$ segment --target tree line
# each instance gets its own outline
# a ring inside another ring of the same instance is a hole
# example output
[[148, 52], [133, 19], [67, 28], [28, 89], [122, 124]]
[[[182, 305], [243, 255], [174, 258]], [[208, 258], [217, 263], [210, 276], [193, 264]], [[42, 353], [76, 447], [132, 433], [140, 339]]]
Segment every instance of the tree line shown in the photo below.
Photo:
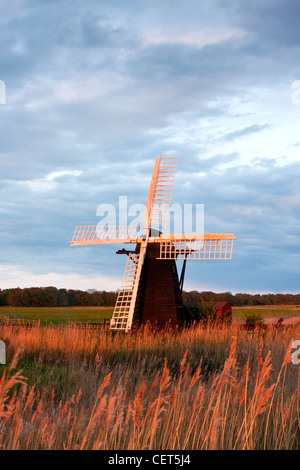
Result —
[[276, 305], [300, 305], [300, 294], [272, 294], [274, 293], [266, 294], [253, 294], [241, 293], [233, 294], [230, 292], [220, 293], [216, 293], [208, 291], [199, 292], [195, 291], [191, 291], [189, 292], [183, 292], [183, 299], [185, 303], [192, 304], [204, 301], [209, 304], [211, 304], [220, 301], [227, 301], [232, 306], [253, 306]]
[[31, 287], [29, 288], [13, 288], [0, 290], [0, 305], [14, 307], [57, 307], [80, 306], [114, 306], [117, 296], [117, 292], [98, 291], [93, 289], [85, 291], [52, 287]]
[[[49, 287], [40, 287], [0, 289], [0, 305], [14, 307], [56, 307], [79, 306], [114, 306], [117, 296], [117, 291], [100, 291], [92, 289], [86, 291], [69, 289], [60, 289], [51, 286]], [[197, 304], [203, 301], [210, 304], [219, 301], [226, 301], [233, 306], [243, 306], [276, 305], [282, 304], [289, 305], [300, 305], [300, 294], [253, 294], [241, 293], [233, 294], [230, 292], [220, 293], [216, 293], [209, 291], [197, 292], [199, 291], [183, 291], [183, 301], [188, 304]]]

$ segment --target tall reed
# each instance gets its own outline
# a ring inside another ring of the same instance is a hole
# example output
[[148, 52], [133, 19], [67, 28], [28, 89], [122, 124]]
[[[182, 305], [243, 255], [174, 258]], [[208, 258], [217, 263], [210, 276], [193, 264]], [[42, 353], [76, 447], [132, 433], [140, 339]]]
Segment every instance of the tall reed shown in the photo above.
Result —
[[29, 328], [2, 326], [0, 336], [7, 344], [8, 366], [1, 366], [2, 372], [0, 383], [0, 449], [107, 449], [111, 450], [136, 449], [190, 450], [197, 449], [298, 449], [300, 433], [299, 410], [299, 367], [291, 363], [291, 341], [300, 337], [300, 328], [296, 326], [280, 330], [275, 329], [247, 331], [234, 326], [196, 326], [184, 331], [160, 331], [147, 327], [129, 335], [117, 334], [113, 335], [105, 331], [82, 330], [74, 327], [37, 327]]

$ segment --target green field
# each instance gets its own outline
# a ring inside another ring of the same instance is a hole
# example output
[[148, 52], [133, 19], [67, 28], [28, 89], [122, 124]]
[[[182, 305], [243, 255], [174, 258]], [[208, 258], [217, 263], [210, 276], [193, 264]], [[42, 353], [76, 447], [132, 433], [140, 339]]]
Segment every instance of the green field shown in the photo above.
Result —
[[[102, 322], [106, 319], [110, 319], [112, 315], [113, 307], [10, 307], [2, 306], [0, 309], [0, 321], [2, 317], [19, 318], [29, 320], [40, 320], [41, 325], [65, 323], [69, 321], [74, 322], [92, 322], [90, 323]], [[277, 317], [287, 317], [300, 315], [300, 306], [276, 305], [278, 306], [233, 307], [233, 319], [245, 320], [245, 315], [254, 313], [260, 315], [264, 318]]]
[[283, 318], [292, 316], [296, 316], [300, 315], [300, 307], [293, 305], [274, 305], [270, 306], [262, 306], [240, 307], [233, 307], [232, 310], [233, 318], [240, 319], [245, 319], [245, 315], [251, 314], [255, 314], [260, 315], [264, 318], [276, 317], [280, 318], [281, 317]]
[[2, 306], [0, 309], [0, 319], [4, 317], [25, 319], [30, 320], [40, 320], [41, 325], [65, 323], [69, 321], [74, 322], [78, 321], [81, 322], [103, 322], [104, 319], [110, 319], [113, 311], [113, 307], [10, 307]]

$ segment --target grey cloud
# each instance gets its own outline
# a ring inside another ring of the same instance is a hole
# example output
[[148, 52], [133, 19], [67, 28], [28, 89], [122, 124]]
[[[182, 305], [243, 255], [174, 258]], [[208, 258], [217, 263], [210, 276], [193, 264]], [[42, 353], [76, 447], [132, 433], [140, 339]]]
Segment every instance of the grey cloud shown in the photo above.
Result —
[[298, 49], [300, 36], [298, 20], [300, 11], [299, 1], [295, 0], [288, 0], [283, 2], [282, 0], [269, 0], [262, 2], [257, 0], [253, 1], [247, 1], [242, 3], [238, 2], [233, 2], [235, 10], [241, 19], [243, 24], [247, 26], [252, 31], [259, 35], [263, 40], [262, 47], [271, 48], [296, 46]]
[[[248, 112], [246, 121], [231, 121], [235, 109], [230, 102], [244, 97], [245, 109], [253, 88], [275, 90], [299, 70], [299, 42], [297, 38], [295, 2], [211, 2], [203, 5], [196, 1], [180, 2], [127, 2], [113, 1], [106, 3], [95, 1], [25, 3], [19, 12], [1, 19], [2, 65], [0, 79], [7, 81], [8, 106], [0, 108], [1, 130], [1, 201], [0, 208], [3, 225], [1, 233], [2, 261], [17, 263], [20, 259], [30, 269], [40, 272], [44, 269], [82, 273], [92, 272], [119, 273], [123, 268], [122, 260], [111, 261], [116, 247], [94, 247], [71, 250], [68, 245], [74, 226], [81, 223], [93, 224], [97, 221], [96, 206], [104, 202], [117, 203], [119, 195], [128, 194], [130, 202], [145, 203], [155, 158], [159, 154], [180, 156], [174, 190], [174, 203], [204, 203], [208, 231], [236, 232], [239, 237], [232, 262], [224, 266], [189, 266], [190, 281], [197, 279], [201, 290], [201, 279], [224, 287], [225, 279], [238, 290], [258, 289], [260, 285], [274, 291], [280, 289], [280, 270], [274, 270], [274, 262], [285, 256], [290, 260], [284, 268], [284, 286], [296, 286], [288, 271], [296, 269], [291, 257], [297, 250], [297, 239], [288, 237], [290, 233], [297, 233], [298, 205], [285, 205], [298, 191], [299, 169], [297, 164], [277, 165], [274, 159], [252, 158], [252, 164], [241, 165], [242, 151], [238, 138], [273, 129], [264, 117]], [[188, 32], [189, 28], [224, 27], [246, 30], [245, 36], [201, 48], [178, 41], [158, 44], [145, 41], [146, 33], [164, 32], [166, 23], [176, 40], [176, 31]], [[101, 92], [96, 96], [86, 94], [64, 101], [55, 92], [65, 82], [76, 91], [79, 86], [91, 86], [83, 80], [87, 77], [100, 78], [98, 86]], [[78, 177], [62, 177], [52, 189], [33, 192], [26, 182], [45, 178], [50, 173], [59, 170], [77, 170], [82, 172]], [[227, 150], [216, 149], [215, 142], [220, 130]], [[234, 150], [228, 146], [232, 140], [235, 145]]]
[[228, 133], [220, 137], [218, 140], [230, 141], [247, 135], [259, 132], [267, 128], [269, 128], [269, 124], [258, 125], [260, 124], [253, 124], [253, 125], [245, 127], [245, 128], [231, 132]]

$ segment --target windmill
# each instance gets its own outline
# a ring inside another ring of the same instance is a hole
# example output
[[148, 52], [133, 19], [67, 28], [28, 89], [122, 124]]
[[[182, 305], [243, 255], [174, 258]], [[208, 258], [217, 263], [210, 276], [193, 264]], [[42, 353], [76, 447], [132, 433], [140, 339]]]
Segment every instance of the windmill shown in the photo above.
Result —
[[[187, 260], [226, 259], [231, 259], [233, 246], [234, 234], [164, 234], [154, 227], [165, 228], [167, 224], [177, 162], [177, 157], [160, 157], [156, 159], [144, 215], [144, 228], [141, 236], [139, 226], [109, 226], [105, 225], [87, 226], [76, 226], [70, 246], [105, 244], [136, 244], [135, 250], [118, 250], [117, 254], [127, 254], [127, 262], [110, 324], [110, 330], [122, 330], [126, 332], [130, 331], [133, 327], [144, 324], [148, 321], [162, 327], [167, 324], [183, 326], [189, 319], [187, 310], [184, 306], [182, 299], [182, 288]], [[183, 264], [180, 279], [177, 272], [176, 260], [183, 260]]]

